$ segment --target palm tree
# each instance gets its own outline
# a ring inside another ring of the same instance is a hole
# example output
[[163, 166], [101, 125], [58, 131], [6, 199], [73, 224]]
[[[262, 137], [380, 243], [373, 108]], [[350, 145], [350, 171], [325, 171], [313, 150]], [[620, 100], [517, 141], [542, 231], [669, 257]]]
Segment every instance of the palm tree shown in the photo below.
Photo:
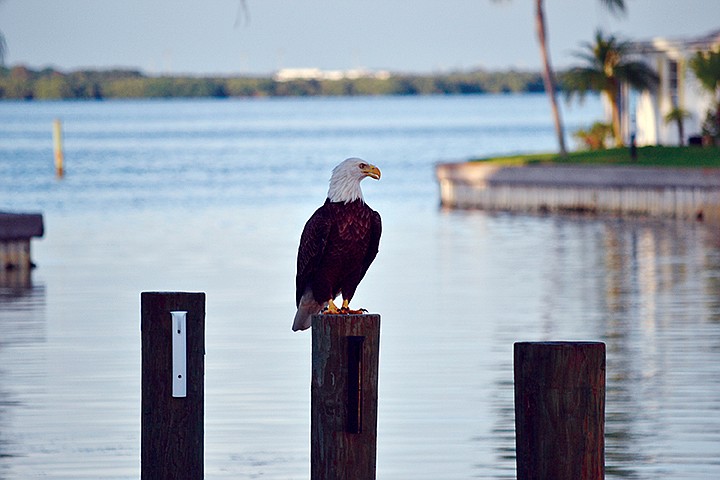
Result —
[[4, 62], [5, 54], [7, 49], [5, 40], [3, 35], [1, 31], [0, 34], [0, 66], [4, 66]]
[[629, 43], [620, 40], [612, 35], [605, 37], [601, 31], [596, 31], [595, 43], [583, 43], [584, 50], [576, 53], [576, 56], [585, 61], [585, 65], [571, 69], [566, 75], [564, 85], [569, 100], [576, 94], [581, 98], [589, 91], [601, 92], [607, 100], [611, 108], [613, 133], [616, 146], [623, 146], [623, 141], [621, 131], [621, 127], [619, 103], [621, 86], [624, 83], [637, 90], [653, 90], [659, 82], [657, 74], [646, 64], [628, 59]]
[[551, 65], [549, 51], [547, 45], [547, 38], [545, 17], [544, 10], [544, 0], [536, 0], [535, 5], [535, 24], [538, 40], [540, 47], [541, 58], [543, 65], [543, 70], [542, 74], [545, 91], [550, 101], [553, 120], [559, 148], [559, 152], [562, 157], [567, 155], [564, 137], [564, 130], [559, 108], [557, 103], [556, 82], [554, 72]]
[[[7, 46], [4, 35], [0, 31], [0, 67], [4, 66], [5, 55], [7, 51]], [[3, 0], [0, 0], [1, 4]]]
[[720, 45], [714, 51], [696, 52], [695, 56], [690, 60], [689, 65], [704, 88], [712, 94], [720, 93]]
[[[559, 152], [561, 156], [566, 156], [566, 150], [564, 136], [564, 129], [557, 101], [557, 92], [555, 75], [550, 60], [550, 56], [547, 44], [547, 32], [544, 9], [544, 0], [535, 0], [535, 25], [543, 67], [543, 72], [542, 72], [544, 87], [550, 101], [554, 125], [559, 147]], [[610, 10], [611, 13], [616, 14], [624, 13], [625, 9], [625, 0], [599, 0], [601, 4]]]
[[684, 145], [684, 120], [692, 117], [691, 113], [686, 110], [676, 106], [669, 112], [665, 115], [664, 120], [666, 123], [670, 123], [674, 122], [677, 124], [679, 140], [679, 144], [680, 146]]
[[720, 133], [720, 46], [714, 50], [703, 52], [697, 52], [694, 57], [690, 60], [689, 65], [702, 85], [714, 98], [715, 104], [713, 113], [713, 106], [707, 113], [707, 117], [703, 125], [704, 132], [712, 137], [717, 137]]

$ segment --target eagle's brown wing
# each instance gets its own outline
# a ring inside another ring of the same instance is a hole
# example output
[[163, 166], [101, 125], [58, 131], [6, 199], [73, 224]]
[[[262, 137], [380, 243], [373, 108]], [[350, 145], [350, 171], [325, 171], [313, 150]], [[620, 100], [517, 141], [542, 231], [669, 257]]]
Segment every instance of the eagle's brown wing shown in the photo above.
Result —
[[324, 205], [317, 209], [306, 223], [302, 232], [298, 251], [297, 262], [296, 285], [296, 306], [298, 306], [301, 298], [305, 292], [311, 280], [316, 273], [319, 266], [326, 247], [332, 223], [332, 213], [327, 202]]

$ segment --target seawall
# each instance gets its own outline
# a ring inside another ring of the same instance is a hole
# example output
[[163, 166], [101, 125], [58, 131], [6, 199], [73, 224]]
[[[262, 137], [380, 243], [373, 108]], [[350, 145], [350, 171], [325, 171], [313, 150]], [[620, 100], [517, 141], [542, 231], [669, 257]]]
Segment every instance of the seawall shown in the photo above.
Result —
[[518, 166], [507, 166], [478, 162], [439, 164], [436, 169], [442, 207], [452, 208], [536, 212], [587, 212], [620, 215], [635, 215], [720, 221], [720, 169], [682, 168], [543, 164]]

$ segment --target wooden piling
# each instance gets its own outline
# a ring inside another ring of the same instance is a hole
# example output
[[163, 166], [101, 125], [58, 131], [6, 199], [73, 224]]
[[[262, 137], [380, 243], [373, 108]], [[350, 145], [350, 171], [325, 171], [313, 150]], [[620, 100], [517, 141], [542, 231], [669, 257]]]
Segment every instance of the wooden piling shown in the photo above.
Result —
[[14, 270], [29, 271], [34, 265], [31, 259], [30, 241], [31, 237], [42, 237], [44, 232], [43, 214], [35, 213], [20, 213], [0, 212], [0, 270]]
[[63, 150], [62, 127], [61, 119], [55, 119], [53, 122], [53, 138], [54, 160], [56, 176], [60, 178], [64, 176], [64, 157]]
[[[202, 479], [204, 475], [204, 405], [205, 293], [168, 292], [142, 292], [141, 297], [142, 362], [141, 480]], [[174, 396], [173, 381], [173, 335], [178, 334], [171, 312], [185, 312], [185, 331], [186, 389], [185, 396]]]
[[517, 480], [599, 480], [604, 478], [604, 417], [605, 395], [605, 344], [600, 342], [519, 342], [514, 345], [515, 414], [516, 432]]
[[375, 314], [357, 315], [314, 315], [312, 321], [311, 437], [311, 480], [374, 480], [376, 476], [377, 419], [380, 316]]

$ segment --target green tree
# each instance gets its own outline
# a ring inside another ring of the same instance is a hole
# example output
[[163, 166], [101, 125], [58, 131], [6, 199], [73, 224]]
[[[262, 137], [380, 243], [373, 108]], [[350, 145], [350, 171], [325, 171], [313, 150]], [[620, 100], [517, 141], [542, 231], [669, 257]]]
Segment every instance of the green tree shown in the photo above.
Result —
[[4, 98], [15, 99], [21, 99], [28, 100], [33, 98], [34, 76], [33, 72], [27, 68], [22, 66], [17, 66], [12, 68], [3, 80], [2, 90]]
[[103, 93], [105, 97], [112, 98], [140, 98], [145, 96], [146, 84], [146, 79], [142, 78], [120, 78], [109, 81], [103, 88]]
[[601, 122], [594, 122], [591, 126], [589, 130], [581, 129], [574, 133], [574, 137], [584, 146], [591, 150], [602, 150], [606, 149], [606, 140], [612, 136], [612, 129], [611, 125]]
[[619, 40], [613, 35], [605, 37], [601, 31], [597, 31], [594, 43], [583, 43], [584, 50], [577, 52], [576, 56], [583, 60], [585, 64], [571, 69], [565, 76], [565, 89], [568, 100], [577, 94], [581, 98], [589, 91], [599, 92], [605, 96], [611, 108], [613, 133], [616, 146], [623, 146], [623, 141], [621, 131], [619, 102], [621, 85], [625, 83], [638, 90], [652, 90], [658, 85], [658, 75], [645, 63], [629, 59], [628, 51], [629, 43]]
[[[563, 124], [557, 100], [557, 83], [555, 74], [551, 64], [550, 55], [547, 43], [547, 29], [545, 15], [544, 0], [534, 0], [535, 6], [535, 26], [543, 67], [542, 73], [544, 88], [550, 102], [554, 126], [557, 138], [560, 156], [565, 156], [567, 153], [565, 145]], [[601, 4], [607, 8], [611, 13], [620, 14], [625, 12], [625, 0], [599, 0]]]
[[34, 98], [39, 99], [65, 99], [73, 97], [71, 86], [65, 77], [60, 75], [55, 75], [53, 76], [46, 76], [38, 79], [34, 85]]
[[703, 129], [706, 135], [713, 137], [720, 137], [720, 45], [713, 51], [697, 52], [694, 57], [690, 60], [689, 65], [702, 85], [713, 96], [715, 100], [714, 113], [712, 108], [708, 111], [706, 120], [703, 124]]
[[713, 51], [698, 51], [693, 58], [689, 61], [689, 65], [698, 79], [706, 90], [713, 94], [720, 92], [720, 45]]
[[678, 128], [679, 142], [680, 146], [684, 145], [684, 120], [691, 117], [691, 113], [686, 110], [679, 107], [674, 107], [669, 113], [665, 115], [664, 120], [666, 123], [670, 123], [675, 122]]

